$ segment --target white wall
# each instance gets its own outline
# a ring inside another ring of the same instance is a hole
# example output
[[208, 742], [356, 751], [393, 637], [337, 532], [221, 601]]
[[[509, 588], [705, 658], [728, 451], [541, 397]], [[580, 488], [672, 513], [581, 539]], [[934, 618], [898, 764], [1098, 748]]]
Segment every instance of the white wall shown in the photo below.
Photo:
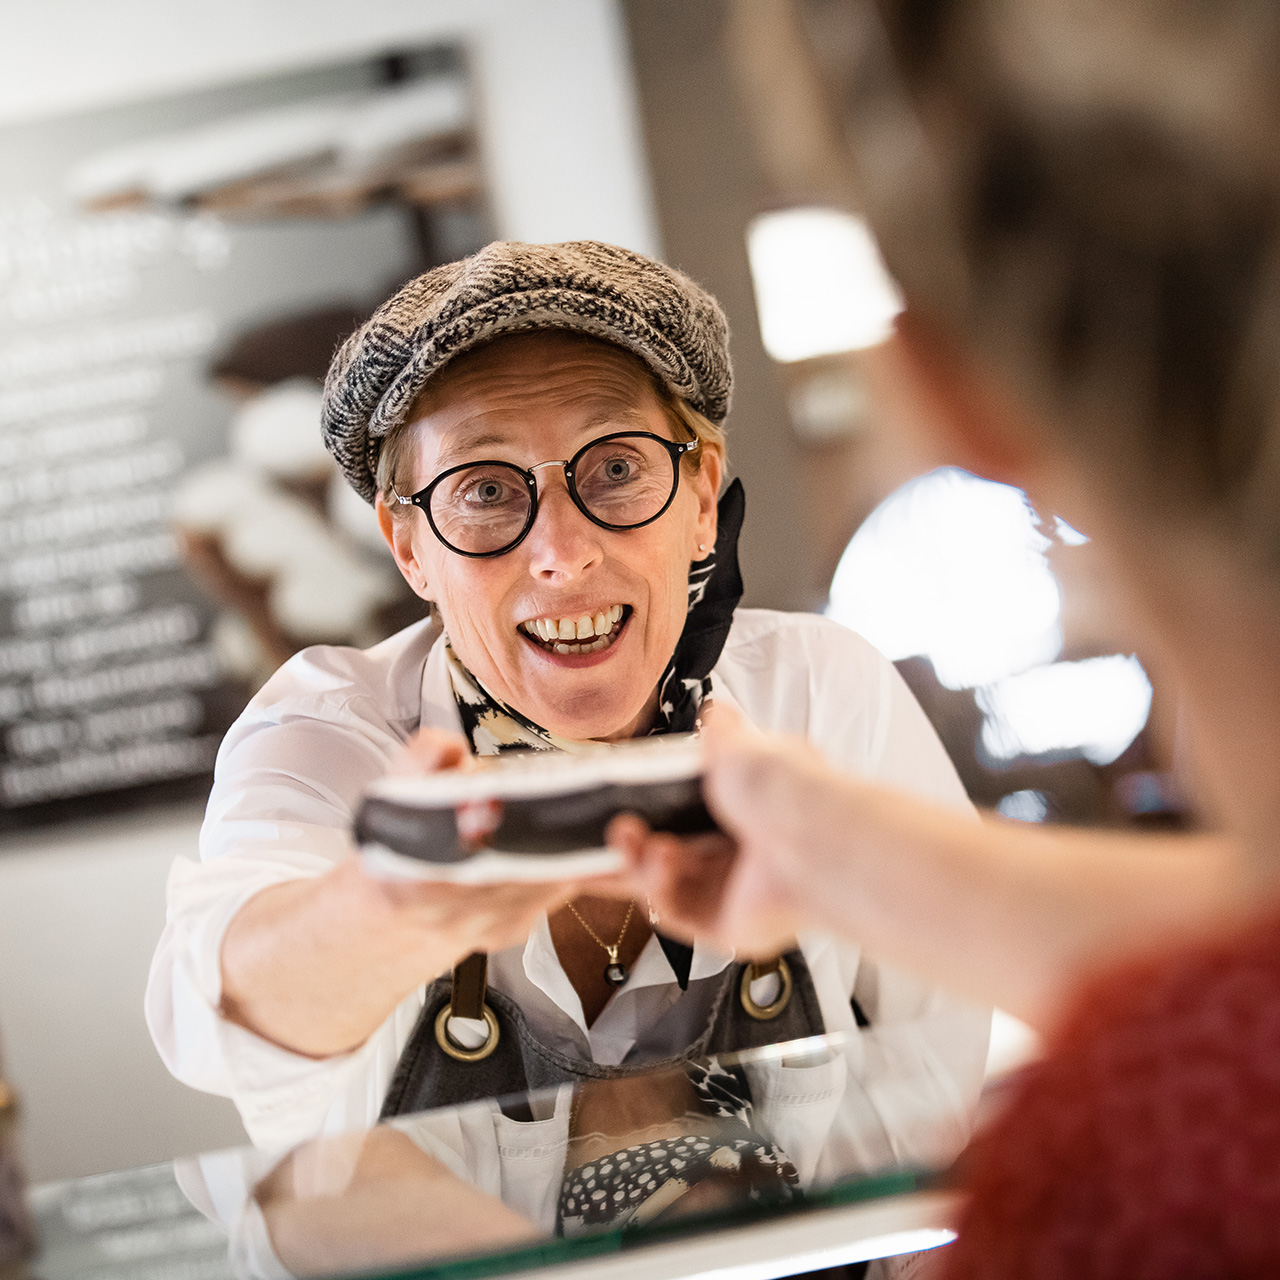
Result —
[[[529, 241], [595, 237], [654, 254], [658, 242], [620, 14], [611, 0], [123, 0], [6, 0], [0, 7], [0, 126], [368, 53], [406, 42], [458, 36], [467, 40], [479, 84], [483, 135], [498, 234]], [[188, 812], [105, 822], [23, 839], [0, 839], [0, 1025], [11, 1075], [25, 1100], [24, 1134], [32, 1177], [42, 1180], [131, 1165], [242, 1140], [231, 1105], [190, 1091], [169, 1080], [150, 1045], [140, 1009], [150, 952], [163, 924], [163, 879], [175, 853], [194, 854], [197, 814]]]
[[622, 23], [616, 0], [284, 0], [42, 0], [36, 4], [0, 3], [0, 123], [52, 115], [382, 50], [402, 42], [461, 35], [471, 48], [482, 94], [482, 121], [498, 230], [505, 237], [539, 241], [594, 237], [654, 254], [658, 240]]

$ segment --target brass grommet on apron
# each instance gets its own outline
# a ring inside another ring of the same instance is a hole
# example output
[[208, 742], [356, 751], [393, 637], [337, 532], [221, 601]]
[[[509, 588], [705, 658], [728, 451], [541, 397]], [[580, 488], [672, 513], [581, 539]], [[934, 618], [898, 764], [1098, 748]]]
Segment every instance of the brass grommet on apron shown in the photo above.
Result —
[[[752, 1018], [762, 1021], [770, 1020], [778, 1016], [788, 1005], [793, 991], [793, 982], [790, 969], [785, 959], [780, 957], [775, 961], [764, 964], [750, 964], [744, 968], [740, 985], [740, 997], [743, 1008]], [[767, 1005], [760, 1005], [751, 996], [751, 984], [772, 972], [777, 972], [780, 982], [780, 988], [777, 997]]]
[[[482, 1060], [492, 1054], [499, 1041], [499, 1025], [495, 1015], [485, 999], [487, 992], [487, 954], [480, 952], [471, 954], [458, 963], [453, 970], [450, 1001], [440, 1011], [436, 1018], [434, 1027], [437, 1043], [446, 1054], [459, 1061], [474, 1062]], [[456, 1044], [448, 1034], [448, 1021], [453, 1018], [485, 1021], [488, 1029], [486, 1040], [474, 1050]]]
[[466, 1049], [454, 1042], [448, 1032], [448, 1023], [453, 1014], [450, 1004], [443, 1005], [435, 1020], [434, 1029], [437, 1042], [441, 1049], [452, 1058], [465, 1062], [475, 1062], [487, 1058], [494, 1050], [498, 1044], [500, 1032], [496, 1017], [487, 1002], [482, 1008], [483, 1019], [487, 1025], [488, 1033], [486, 1040], [475, 1049]]

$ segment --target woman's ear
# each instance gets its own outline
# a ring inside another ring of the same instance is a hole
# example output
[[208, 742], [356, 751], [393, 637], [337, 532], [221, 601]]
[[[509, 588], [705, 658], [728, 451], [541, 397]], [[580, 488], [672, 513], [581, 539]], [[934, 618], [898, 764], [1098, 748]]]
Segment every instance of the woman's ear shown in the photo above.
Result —
[[698, 506], [693, 553], [691, 559], [698, 562], [711, 553], [716, 541], [718, 519], [717, 504], [723, 473], [723, 459], [721, 453], [714, 449], [702, 449], [699, 470], [691, 475], [691, 486], [697, 495]]
[[410, 587], [420, 598], [430, 601], [431, 597], [424, 568], [419, 562], [412, 535], [412, 520], [394, 517], [380, 492], [375, 499], [375, 510], [381, 532], [391, 551], [397, 566]]

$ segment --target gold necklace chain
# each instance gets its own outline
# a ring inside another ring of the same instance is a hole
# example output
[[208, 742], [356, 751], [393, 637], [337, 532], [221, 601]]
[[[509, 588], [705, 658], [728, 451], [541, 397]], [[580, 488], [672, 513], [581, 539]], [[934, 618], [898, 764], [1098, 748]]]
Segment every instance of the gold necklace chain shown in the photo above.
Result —
[[610, 964], [615, 966], [618, 962], [618, 952], [629, 926], [635, 907], [634, 898], [629, 905], [628, 910], [616, 942], [612, 945], [604, 942], [590, 925], [580, 914], [571, 902], [565, 904], [588, 934], [608, 955]]

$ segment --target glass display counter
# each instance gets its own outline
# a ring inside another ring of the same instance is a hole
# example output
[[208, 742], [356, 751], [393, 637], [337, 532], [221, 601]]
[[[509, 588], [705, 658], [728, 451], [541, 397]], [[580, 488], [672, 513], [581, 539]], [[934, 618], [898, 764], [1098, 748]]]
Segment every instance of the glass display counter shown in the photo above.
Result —
[[373, 1130], [318, 1139], [284, 1152], [241, 1149], [186, 1158], [167, 1164], [32, 1188], [30, 1196], [40, 1247], [25, 1269], [32, 1280], [267, 1280], [298, 1276], [413, 1276], [460, 1280], [518, 1273], [627, 1280], [706, 1276], [760, 1280], [929, 1249], [949, 1241], [954, 1197], [934, 1170], [907, 1166], [888, 1149], [856, 1084], [857, 1037], [827, 1036], [533, 1093], [400, 1117]]

